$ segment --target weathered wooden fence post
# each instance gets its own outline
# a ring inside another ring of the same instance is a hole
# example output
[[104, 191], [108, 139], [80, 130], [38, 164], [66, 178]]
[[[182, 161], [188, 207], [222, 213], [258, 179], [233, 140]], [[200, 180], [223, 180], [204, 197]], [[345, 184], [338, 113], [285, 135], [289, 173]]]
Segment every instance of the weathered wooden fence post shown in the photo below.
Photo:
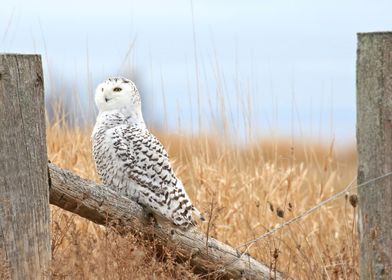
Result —
[[9, 270], [10, 279], [49, 279], [51, 253], [49, 220], [50, 216], [49, 207], [46, 138], [42, 64], [40, 56], [34, 55], [0, 54], [0, 254]]
[[[392, 31], [383, 33], [364, 33], [358, 34], [357, 66], [357, 138], [358, 160], [358, 184], [362, 183], [392, 171]], [[360, 244], [360, 279], [392, 279], [392, 177], [387, 177], [359, 190], [359, 216], [358, 225]]]

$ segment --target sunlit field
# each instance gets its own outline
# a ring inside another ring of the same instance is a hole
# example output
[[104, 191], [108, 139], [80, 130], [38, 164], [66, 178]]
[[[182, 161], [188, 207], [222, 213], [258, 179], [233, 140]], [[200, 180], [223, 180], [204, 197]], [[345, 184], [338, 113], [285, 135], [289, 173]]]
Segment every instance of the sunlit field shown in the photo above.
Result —
[[[205, 233], [209, 224], [208, 234], [235, 247], [255, 238], [303, 212], [346, 187], [356, 177], [356, 165], [355, 146], [336, 148], [333, 142], [325, 144], [274, 137], [256, 139], [250, 143], [234, 143], [216, 135], [203, 134], [193, 136], [182, 133], [153, 131], [167, 149], [176, 173], [182, 180], [194, 204], [207, 215], [209, 222], [198, 224]], [[102, 227], [52, 206], [52, 239], [53, 261], [52, 268], [55, 279], [207, 279], [200, 275], [194, 274], [189, 263], [175, 261], [175, 251], [162, 248], [153, 241], [146, 241], [136, 235], [119, 236], [114, 229]], [[358, 251], [356, 238], [355, 209], [348, 198], [352, 193], [347, 193], [309, 215], [275, 233], [267, 238], [241, 248], [270, 267], [273, 278], [275, 269], [298, 279], [358, 279], [357, 263]], [[80, 127], [71, 127], [64, 122], [60, 113], [47, 123], [47, 143], [49, 159], [59, 166], [73, 171], [81, 176], [99, 182], [92, 159], [90, 137], [92, 126]], [[210, 273], [209, 279], [220, 278], [218, 273]]]

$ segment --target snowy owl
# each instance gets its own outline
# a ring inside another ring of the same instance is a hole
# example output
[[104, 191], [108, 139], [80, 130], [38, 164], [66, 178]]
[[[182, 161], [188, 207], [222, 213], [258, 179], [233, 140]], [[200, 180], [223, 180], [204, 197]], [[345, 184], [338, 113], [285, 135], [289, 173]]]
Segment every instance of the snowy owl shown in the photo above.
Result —
[[120, 194], [135, 200], [154, 214], [162, 217], [183, 228], [188, 227], [195, 224], [192, 214], [197, 215], [201, 220], [205, 220], [200, 212], [193, 206], [186, 192], [182, 183], [176, 176], [173, 171], [166, 151], [157, 138], [152, 135], [146, 127], [141, 110], [141, 99], [135, 84], [130, 80], [123, 78], [110, 78], [97, 86], [95, 94], [95, 102], [99, 110], [95, 126], [92, 133], [93, 155], [97, 170], [104, 184]]

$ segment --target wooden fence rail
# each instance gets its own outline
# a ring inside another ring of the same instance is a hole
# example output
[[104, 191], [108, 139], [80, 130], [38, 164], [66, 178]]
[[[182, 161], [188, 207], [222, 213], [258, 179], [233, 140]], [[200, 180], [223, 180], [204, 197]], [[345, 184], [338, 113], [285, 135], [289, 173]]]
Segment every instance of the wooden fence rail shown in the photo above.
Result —
[[[152, 237], [157, 238], [173, 248], [199, 270], [205, 272], [220, 271], [217, 275], [223, 275], [229, 278], [237, 279], [242, 277], [248, 279], [272, 279], [276, 273], [267, 266], [221, 242], [210, 237], [207, 244], [206, 235], [196, 229], [185, 231], [166, 226], [152, 225], [151, 221], [141, 206], [135, 202], [117, 194], [106, 187], [97, 185], [74, 174], [58, 167], [53, 164], [49, 164], [51, 184], [50, 189], [50, 203], [102, 225], [110, 224], [115, 225], [120, 225], [120, 229], [134, 229]], [[278, 271], [276, 279], [284, 279]]]

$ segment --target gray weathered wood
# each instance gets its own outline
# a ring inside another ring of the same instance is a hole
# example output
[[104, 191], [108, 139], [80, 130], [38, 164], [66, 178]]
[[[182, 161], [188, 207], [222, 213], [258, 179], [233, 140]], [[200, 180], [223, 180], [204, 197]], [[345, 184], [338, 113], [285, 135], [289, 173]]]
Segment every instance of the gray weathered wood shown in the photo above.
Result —
[[47, 279], [49, 274], [51, 254], [49, 224], [49, 208], [46, 141], [43, 82], [41, 58], [37, 55], [0, 54], [0, 250], [7, 260], [11, 279]]
[[[366, 33], [358, 34], [357, 67], [357, 138], [358, 160], [358, 184], [392, 171], [392, 33]], [[392, 279], [392, 176], [387, 178], [376, 182], [367, 187], [359, 190], [359, 214], [358, 225], [360, 245], [360, 279]]]
[[[270, 279], [274, 277], [274, 272], [270, 271], [269, 267], [257, 261], [248, 255], [242, 254], [231, 247], [211, 237], [208, 240], [208, 249], [206, 245], [206, 235], [195, 229], [184, 231], [167, 226], [163, 227], [156, 226], [151, 226], [150, 220], [141, 206], [135, 202], [117, 194], [111, 190], [103, 186], [99, 186], [92, 182], [81, 178], [74, 174], [58, 167], [53, 164], [49, 164], [51, 188], [50, 189], [50, 203], [88, 219], [96, 223], [104, 225], [113, 223], [140, 231], [159, 239], [165, 242], [169, 246], [175, 247], [177, 251], [186, 258], [191, 260], [191, 263], [199, 269], [206, 272], [220, 271], [215, 275], [223, 275], [227, 277], [237, 279], [243, 277], [247, 279]], [[276, 273], [276, 279], [283, 279], [282, 274]]]

